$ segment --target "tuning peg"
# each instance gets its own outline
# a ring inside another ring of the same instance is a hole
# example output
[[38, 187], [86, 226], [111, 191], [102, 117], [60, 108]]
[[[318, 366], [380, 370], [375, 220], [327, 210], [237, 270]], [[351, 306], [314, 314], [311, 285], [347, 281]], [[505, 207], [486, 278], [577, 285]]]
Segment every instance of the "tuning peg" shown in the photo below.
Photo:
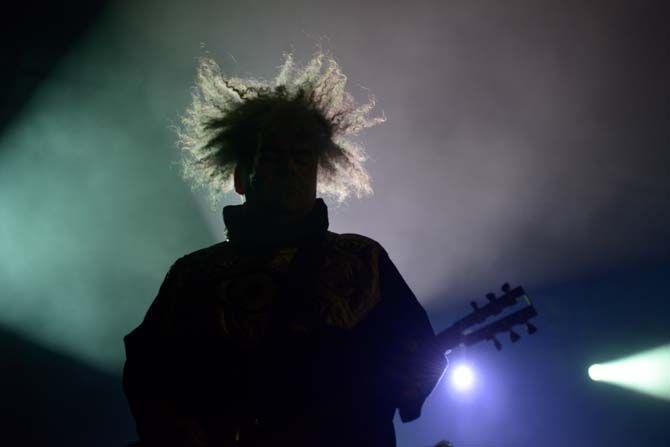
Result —
[[531, 323], [527, 322], [526, 324], [527, 332], [530, 336], [531, 335], [537, 332], [537, 328]]
[[509, 283], [504, 283], [501, 288], [504, 293], [508, 293], [510, 291], [510, 287]]
[[495, 300], [495, 298], [496, 298], [494, 293], [488, 293], [484, 296], [486, 296], [487, 300], [491, 302]]
[[510, 339], [512, 343], [513, 343], [517, 342], [520, 338], [520, 336], [519, 334], [512, 330], [511, 329], [509, 333], [510, 335]]
[[478, 305], [475, 301], [471, 301], [470, 304], [472, 308], [476, 311], [479, 311], [480, 310]]
[[494, 336], [491, 339], [493, 340], [495, 348], [499, 351], [502, 349], [502, 345], [498, 339]]

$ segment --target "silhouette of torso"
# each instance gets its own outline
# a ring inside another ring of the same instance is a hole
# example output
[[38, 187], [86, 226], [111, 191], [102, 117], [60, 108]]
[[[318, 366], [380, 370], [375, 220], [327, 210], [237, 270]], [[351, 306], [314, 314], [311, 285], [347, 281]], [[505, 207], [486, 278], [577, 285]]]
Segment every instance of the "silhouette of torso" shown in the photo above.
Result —
[[[228, 240], [180, 258], [172, 267], [142, 324], [125, 338], [127, 357], [123, 382], [142, 440], [150, 439], [161, 423], [153, 423], [150, 408], [142, 403], [159, 398], [174, 404], [180, 416], [198, 418], [205, 439], [201, 445], [394, 446], [393, 415], [399, 407], [403, 421], [414, 420], [445, 366], [444, 357], [434, 350], [432, 329], [424, 311], [380, 244], [365, 236], [329, 232], [326, 206], [320, 198], [307, 219], [287, 229], [268, 228], [262, 223], [245, 220], [243, 205], [224, 208]], [[174, 445], [200, 445], [195, 441], [176, 441], [173, 435]]]

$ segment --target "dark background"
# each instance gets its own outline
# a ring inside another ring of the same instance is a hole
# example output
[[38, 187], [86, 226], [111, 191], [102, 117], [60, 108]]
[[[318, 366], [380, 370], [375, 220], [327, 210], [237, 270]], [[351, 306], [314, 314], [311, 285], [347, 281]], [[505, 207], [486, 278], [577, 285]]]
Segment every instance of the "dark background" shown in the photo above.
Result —
[[[350, 89], [364, 101], [359, 82], [374, 93], [389, 122], [370, 130], [365, 140], [376, 195], [339, 206], [329, 202], [331, 230], [366, 234], [383, 243], [439, 330], [467, 312], [468, 302], [508, 281], [526, 286], [539, 312], [538, 334], [498, 353], [489, 345], [476, 346], [466, 353], [479, 374], [476, 388], [465, 396], [452, 391], [447, 380], [440, 383], [425, 405], [421, 420], [397, 426], [399, 446], [427, 446], [444, 437], [459, 446], [662, 446], [670, 444], [666, 401], [588, 379], [587, 366], [670, 343], [666, 280], [670, 273], [670, 151], [670, 15], [664, 2], [361, 2], [145, 2], [19, 3], [4, 13], [0, 129], [0, 330], [3, 445], [121, 445], [134, 438], [134, 428], [121, 390], [122, 336], [138, 324], [173, 259], [222, 239], [220, 215], [178, 178], [171, 164], [177, 155], [169, 126], [188, 103], [197, 57], [208, 51], [230, 72], [243, 76], [271, 76], [281, 62], [280, 53], [292, 46], [305, 62], [317, 37], [323, 35], [351, 81]], [[240, 203], [231, 195], [224, 203]]]

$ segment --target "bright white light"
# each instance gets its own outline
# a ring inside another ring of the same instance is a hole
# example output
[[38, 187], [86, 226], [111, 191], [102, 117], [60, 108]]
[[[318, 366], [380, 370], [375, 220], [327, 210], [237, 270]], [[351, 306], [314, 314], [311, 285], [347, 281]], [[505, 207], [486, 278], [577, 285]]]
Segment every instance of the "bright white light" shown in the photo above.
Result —
[[591, 365], [588, 369], [589, 376], [592, 380], [611, 383], [655, 396], [664, 399], [670, 400], [670, 345], [666, 345], [627, 357], [604, 363]]
[[595, 365], [591, 365], [588, 369], [588, 374], [591, 379], [595, 381], [603, 380], [602, 379], [603, 374], [602, 370], [602, 366], [598, 364], [593, 364]]
[[461, 391], [466, 391], [470, 389], [474, 383], [474, 373], [472, 369], [467, 365], [462, 364], [455, 367], [452, 372], [451, 376], [453, 385], [457, 389]]

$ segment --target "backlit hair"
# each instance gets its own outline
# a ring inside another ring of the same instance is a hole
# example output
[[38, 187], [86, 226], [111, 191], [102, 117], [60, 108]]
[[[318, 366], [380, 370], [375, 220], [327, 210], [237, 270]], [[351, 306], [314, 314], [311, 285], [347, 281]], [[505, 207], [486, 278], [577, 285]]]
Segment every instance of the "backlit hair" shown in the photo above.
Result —
[[[304, 68], [296, 67], [291, 53], [284, 53], [285, 60], [273, 82], [225, 76], [216, 62], [208, 57], [200, 59], [192, 100], [177, 129], [178, 143], [182, 153], [182, 176], [197, 186], [208, 188], [213, 204], [224, 193], [233, 190], [233, 174], [236, 165], [250, 166], [259, 143], [265, 135], [269, 135], [277, 129], [290, 129], [319, 147], [317, 194], [330, 196], [342, 203], [352, 192], [358, 197], [372, 193], [369, 175], [363, 166], [366, 157], [364, 147], [350, 139], [364, 129], [386, 121], [383, 111], [380, 117], [368, 117], [375, 104], [375, 97], [370, 95], [366, 104], [356, 105], [353, 96], [344, 90], [347, 79], [334, 59], [319, 50]], [[324, 58], [327, 65], [324, 71]]]

